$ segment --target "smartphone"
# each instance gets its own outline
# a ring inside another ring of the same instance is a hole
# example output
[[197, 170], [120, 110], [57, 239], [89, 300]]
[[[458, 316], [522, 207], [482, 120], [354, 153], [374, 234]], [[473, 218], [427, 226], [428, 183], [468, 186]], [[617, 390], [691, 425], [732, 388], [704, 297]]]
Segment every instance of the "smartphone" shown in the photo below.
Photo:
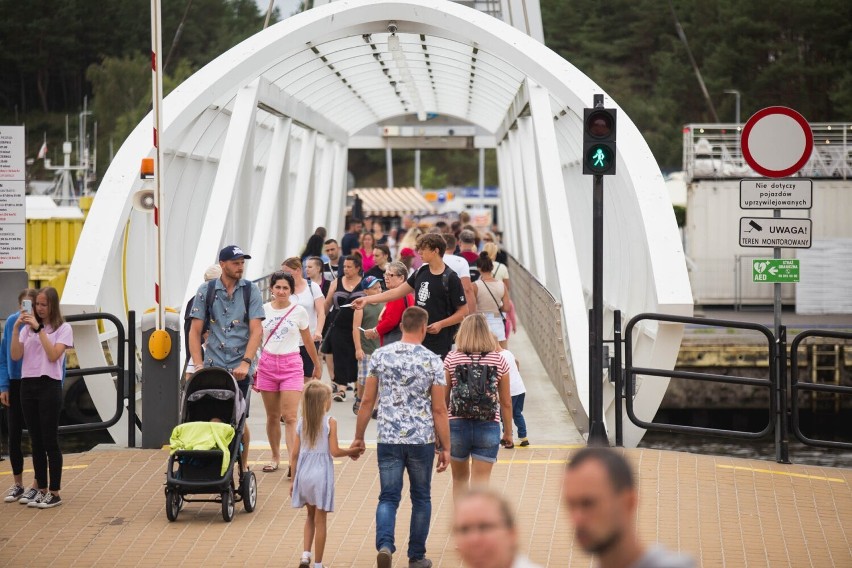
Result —
[[22, 312], [32, 314], [32, 300], [30, 299], [24, 299], [22, 302]]

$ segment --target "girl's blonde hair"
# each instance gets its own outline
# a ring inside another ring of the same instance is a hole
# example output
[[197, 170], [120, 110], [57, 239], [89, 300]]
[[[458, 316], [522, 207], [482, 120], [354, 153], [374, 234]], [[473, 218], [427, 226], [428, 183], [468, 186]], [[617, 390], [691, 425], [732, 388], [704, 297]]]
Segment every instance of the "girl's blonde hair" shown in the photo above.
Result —
[[493, 242], [486, 242], [483, 247], [483, 251], [487, 253], [489, 257], [492, 261], [496, 261], [497, 252], [499, 250], [497, 245]]
[[455, 339], [456, 347], [456, 351], [467, 353], [486, 353], [499, 350], [499, 346], [497, 342], [496, 338], [490, 329], [484, 315], [477, 313], [465, 317], [460, 326]]
[[319, 436], [322, 431], [322, 424], [331, 395], [331, 388], [327, 385], [318, 380], [314, 379], [305, 384], [302, 399], [302, 441], [310, 448], [315, 447]]

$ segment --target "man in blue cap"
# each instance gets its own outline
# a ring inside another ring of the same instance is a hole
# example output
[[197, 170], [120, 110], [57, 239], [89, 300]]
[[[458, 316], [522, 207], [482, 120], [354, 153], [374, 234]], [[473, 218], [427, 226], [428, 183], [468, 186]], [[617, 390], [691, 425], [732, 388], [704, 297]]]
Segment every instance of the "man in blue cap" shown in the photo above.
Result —
[[[219, 264], [222, 269], [221, 278], [202, 284], [198, 289], [191, 312], [192, 321], [189, 340], [190, 352], [196, 372], [205, 366], [215, 366], [229, 370], [237, 381], [246, 401], [246, 415], [248, 417], [250, 392], [255, 366], [256, 355], [262, 339], [262, 321], [265, 317], [260, 291], [253, 283], [243, 278], [245, 260], [252, 258], [236, 245], [228, 245], [219, 252]], [[247, 470], [250, 433], [246, 423], [243, 438], [243, 469]], [[205, 331], [209, 332], [205, 349], [202, 353], [202, 336]]]

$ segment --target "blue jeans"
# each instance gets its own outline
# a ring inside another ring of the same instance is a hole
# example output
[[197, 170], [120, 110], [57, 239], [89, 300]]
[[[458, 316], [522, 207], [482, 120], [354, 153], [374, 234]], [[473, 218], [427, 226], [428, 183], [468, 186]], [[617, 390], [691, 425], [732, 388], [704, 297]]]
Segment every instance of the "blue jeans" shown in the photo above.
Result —
[[511, 397], [513, 412], [513, 420], [517, 429], [519, 438], [525, 438], [527, 435], [526, 423], [522, 413], [523, 411], [525, 397], [525, 393], [524, 393]]
[[409, 539], [408, 557], [412, 560], [418, 560], [425, 557], [425, 545], [428, 534], [431, 517], [431, 478], [435, 447], [434, 443], [418, 445], [392, 444], [379, 443], [377, 447], [377, 452], [381, 489], [376, 514], [376, 549], [387, 548], [395, 552], [394, 540], [396, 515], [401, 498], [404, 470], [408, 471], [412, 509]]

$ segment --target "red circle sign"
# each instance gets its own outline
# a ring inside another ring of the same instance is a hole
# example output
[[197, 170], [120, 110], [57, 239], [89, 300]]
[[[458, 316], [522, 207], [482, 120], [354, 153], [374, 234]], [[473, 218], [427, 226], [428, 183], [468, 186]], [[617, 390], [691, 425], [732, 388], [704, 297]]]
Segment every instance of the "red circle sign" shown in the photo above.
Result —
[[787, 107], [774, 106], [762, 109], [756, 113], [745, 123], [742, 134], [741, 145], [744, 158], [752, 169], [763, 176], [777, 178], [790, 176], [800, 170], [811, 156], [813, 149], [813, 135], [809, 124], [801, 114]]

